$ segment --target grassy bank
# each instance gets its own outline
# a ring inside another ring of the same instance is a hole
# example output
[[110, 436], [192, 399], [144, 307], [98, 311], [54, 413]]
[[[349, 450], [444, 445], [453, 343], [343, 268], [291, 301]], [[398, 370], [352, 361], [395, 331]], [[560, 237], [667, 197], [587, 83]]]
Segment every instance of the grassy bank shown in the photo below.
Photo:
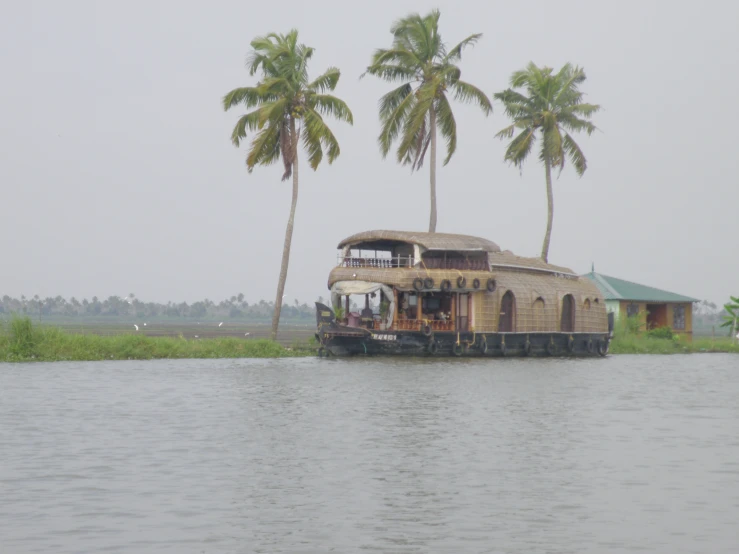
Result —
[[683, 338], [677, 339], [655, 338], [644, 334], [638, 335], [616, 335], [610, 344], [610, 353], [615, 354], [661, 354], [694, 353], [726, 352], [739, 353], [739, 344], [728, 337], [720, 337], [714, 338], [706, 337], [694, 338], [691, 342]]
[[315, 354], [315, 349], [307, 342], [297, 343], [290, 347], [285, 347], [276, 342], [264, 339], [217, 338], [197, 339], [186, 339], [182, 337], [153, 337], [129, 334], [116, 336], [104, 336], [70, 333], [55, 327], [34, 325], [28, 317], [17, 317], [4, 324], [0, 330], [0, 361], [12, 362], [31, 361], [76, 361], [178, 358], [269, 358], [305, 356]]

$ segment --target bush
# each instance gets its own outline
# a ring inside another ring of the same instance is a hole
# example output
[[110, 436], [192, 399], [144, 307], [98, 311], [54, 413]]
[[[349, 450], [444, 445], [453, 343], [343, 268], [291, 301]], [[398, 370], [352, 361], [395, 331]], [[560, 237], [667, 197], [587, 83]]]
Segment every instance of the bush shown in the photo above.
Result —
[[668, 326], [661, 326], [647, 331], [647, 335], [651, 338], [672, 340], [674, 335], [672, 329]]

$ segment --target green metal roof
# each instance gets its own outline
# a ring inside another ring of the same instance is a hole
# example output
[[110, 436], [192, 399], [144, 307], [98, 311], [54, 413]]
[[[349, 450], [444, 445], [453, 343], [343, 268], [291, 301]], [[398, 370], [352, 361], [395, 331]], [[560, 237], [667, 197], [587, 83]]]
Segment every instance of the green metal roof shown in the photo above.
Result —
[[697, 299], [677, 294], [659, 289], [612, 277], [593, 272], [583, 275], [592, 280], [598, 287], [604, 295], [606, 300], [625, 300], [649, 302], [677, 302], [686, 303], [699, 301]]

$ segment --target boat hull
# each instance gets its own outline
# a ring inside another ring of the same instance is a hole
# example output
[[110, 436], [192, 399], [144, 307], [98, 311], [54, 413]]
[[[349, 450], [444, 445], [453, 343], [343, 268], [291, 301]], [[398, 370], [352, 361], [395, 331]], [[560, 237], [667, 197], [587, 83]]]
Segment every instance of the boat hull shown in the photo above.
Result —
[[319, 353], [329, 356], [354, 356], [397, 355], [440, 357], [450, 356], [459, 357], [584, 357], [607, 356], [610, 339], [608, 333], [571, 333], [549, 332], [527, 333], [472, 333], [438, 332], [426, 335], [418, 331], [379, 331], [354, 328], [333, 324], [319, 327], [316, 337], [321, 346]]

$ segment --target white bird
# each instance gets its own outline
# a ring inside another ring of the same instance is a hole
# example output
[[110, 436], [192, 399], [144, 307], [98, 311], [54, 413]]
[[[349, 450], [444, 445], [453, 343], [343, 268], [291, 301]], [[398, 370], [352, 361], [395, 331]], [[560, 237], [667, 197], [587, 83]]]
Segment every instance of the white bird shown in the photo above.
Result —
[[145, 323], [142, 325], [147, 326], [147, 323]]
[[221, 327], [223, 324], [223, 322], [220, 322], [218, 326], [219, 327]]
[[248, 336], [251, 334], [248, 332], [244, 334], [246, 335], [244, 336]]
[[138, 325], [134, 324], [135, 330], [138, 331], [139, 329]]
[[198, 335], [194, 335], [194, 338], [199, 338]]

